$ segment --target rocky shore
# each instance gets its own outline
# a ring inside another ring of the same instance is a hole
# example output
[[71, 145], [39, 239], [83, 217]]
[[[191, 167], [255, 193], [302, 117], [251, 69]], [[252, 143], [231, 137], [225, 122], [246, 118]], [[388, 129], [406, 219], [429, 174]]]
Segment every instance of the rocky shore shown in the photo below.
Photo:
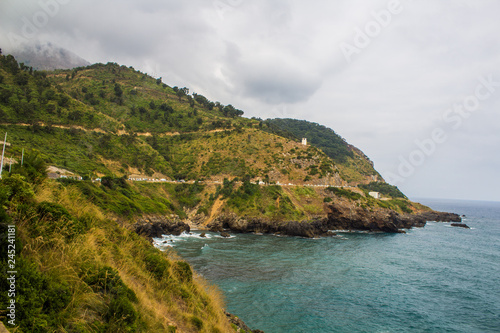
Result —
[[150, 241], [153, 238], [157, 238], [163, 235], [179, 235], [183, 232], [190, 232], [190, 226], [182, 221], [176, 216], [167, 217], [154, 215], [155, 216], [146, 216], [138, 220], [133, 226], [134, 231], [138, 234], [147, 237]]
[[310, 238], [332, 235], [332, 230], [367, 231], [372, 232], [405, 233], [404, 229], [410, 229], [414, 227], [424, 227], [427, 221], [448, 222], [460, 222], [461, 219], [459, 215], [452, 213], [432, 211], [415, 214], [400, 214], [391, 210], [387, 209], [372, 211], [359, 207], [349, 207], [333, 204], [328, 206], [329, 211], [326, 218], [322, 218], [309, 221], [297, 221], [279, 222], [271, 221], [260, 218], [241, 218], [234, 214], [225, 214], [218, 217], [211, 223], [208, 226], [211, 231], [221, 232], [225, 230], [242, 233], [269, 233]]
[[[370, 210], [363, 207], [329, 204], [327, 217], [303, 221], [273, 221], [262, 218], [246, 218], [240, 217], [233, 213], [222, 214], [204, 228], [213, 231], [223, 233], [228, 230], [239, 233], [251, 233], [274, 234], [311, 238], [333, 235], [335, 230], [364, 231], [372, 232], [403, 233], [408, 229], [415, 227], [424, 227], [427, 221], [448, 222], [461, 222], [461, 217], [454, 213], [430, 211], [414, 214], [401, 214], [389, 209]], [[151, 239], [163, 235], [179, 235], [183, 232], [190, 232], [190, 226], [182, 221], [178, 217], [148, 216], [141, 219], [132, 226], [136, 232]]]
[[414, 227], [424, 227], [427, 221], [446, 222], [461, 222], [461, 217], [454, 213], [430, 211], [414, 214], [401, 214], [387, 209], [374, 211], [370, 211], [361, 207], [348, 207], [333, 204], [329, 206], [329, 211], [327, 219], [329, 227], [335, 230], [353, 230], [377, 232], [382, 232], [397, 233], [404, 232], [404, 229], [410, 229]]

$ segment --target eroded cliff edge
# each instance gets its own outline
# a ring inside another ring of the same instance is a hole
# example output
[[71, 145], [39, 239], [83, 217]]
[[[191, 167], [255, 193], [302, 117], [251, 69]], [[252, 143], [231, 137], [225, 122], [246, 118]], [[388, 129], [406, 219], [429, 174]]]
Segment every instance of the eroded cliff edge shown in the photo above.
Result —
[[[410, 214], [406, 213], [399, 213], [389, 209], [372, 210], [358, 206], [350, 207], [334, 203], [327, 206], [328, 212], [327, 217], [300, 221], [274, 221], [263, 218], [250, 218], [240, 217], [233, 213], [221, 214], [207, 225], [199, 225], [198, 229], [220, 232], [227, 230], [239, 233], [277, 234], [310, 238], [329, 236], [340, 230], [397, 233], [403, 233], [408, 229], [416, 227], [424, 227], [427, 221], [448, 222], [461, 222], [461, 218], [458, 214], [438, 211], [428, 211]], [[159, 237], [163, 234], [178, 234], [184, 231], [189, 232], [190, 227], [177, 219], [170, 220], [165, 218], [161, 219], [161, 223], [155, 219], [143, 219], [135, 225], [135, 231], [148, 237]]]
[[424, 227], [427, 221], [450, 222], [461, 222], [460, 216], [454, 213], [430, 211], [413, 214], [401, 214], [389, 209], [383, 209], [372, 211], [368, 209], [360, 207], [347, 207], [336, 203], [328, 205], [328, 213], [326, 218], [321, 218], [308, 221], [293, 221], [279, 222], [271, 221], [261, 218], [250, 218], [252, 219], [241, 218], [233, 214], [222, 215], [218, 217], [208, 226], [211, 231], [220, 231], [227, 229], [234, 232], [249, 233], [269, 233], [305, 237], [310, 238], [330, 235], [335, 231], [341, 230], [398, 233], [403, 233], [406, 229], [410, 229], [414, 227]]

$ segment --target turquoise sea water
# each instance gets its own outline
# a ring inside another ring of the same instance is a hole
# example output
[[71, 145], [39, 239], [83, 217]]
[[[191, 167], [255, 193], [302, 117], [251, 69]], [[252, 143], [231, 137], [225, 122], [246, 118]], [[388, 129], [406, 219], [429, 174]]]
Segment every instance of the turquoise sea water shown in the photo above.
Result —
[[427, 200], [418, 200], [437, 210], [449, 211], [467, 215], [464, 220], [472, 229], [454, 228], [448, 223], [428, 223], [425, 228], [412, 229], [406, 234], [341, 233], [336, 237], [311, 240], [294, 237], [280, 237], [268, 235], [235, 234], [228, 240], [210, 232], [207, 238], [199, 238], [199, 232], [178, 237], [168, 237], [164, 239], [204, 277], [221, 288], [226, 298], [228, 311], [240, 316], [251, 328], [274, 332], [500, 332], [500, 203], [459, 201]]

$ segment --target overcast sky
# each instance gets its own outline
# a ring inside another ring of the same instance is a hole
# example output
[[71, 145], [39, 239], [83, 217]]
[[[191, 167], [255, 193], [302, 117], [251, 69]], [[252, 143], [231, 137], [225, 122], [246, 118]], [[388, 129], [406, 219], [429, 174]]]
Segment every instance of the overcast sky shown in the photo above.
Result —
[[0, 5], [0, 46], [7, 52], [23, 41], [52, 42], [77, 54], [90, 62], [117, 62], [162, 78], [169, 85], [185, 86], [209, 98], [244, 110], [246, 116], [266, 118], [285, 117], [304, 119], [328, 126], [366, 153], [375, 163], [376, 169], [389, 181], [396, 184], [410, 197], [450, 198], [500, 201], [500, 19], [500, 2], [493, 0], [448, 1], [372, 0], [359, 1], [237, 0], [40, 0], [1, 0]]

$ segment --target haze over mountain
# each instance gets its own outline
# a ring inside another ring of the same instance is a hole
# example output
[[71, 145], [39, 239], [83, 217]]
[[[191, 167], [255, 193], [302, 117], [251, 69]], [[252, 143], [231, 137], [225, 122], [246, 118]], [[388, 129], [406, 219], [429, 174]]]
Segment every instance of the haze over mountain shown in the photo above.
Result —
[[36, 42], [28, 44], [29, 43], [22, 44], [8, 53], [10, 53], [15, 56], [18, 61], [23, 63], [28, 66], [38, 70], [70, 69], [77, 67], [90, 65], [90, 63], [74, 53], [49, 42], [46, 43]]

